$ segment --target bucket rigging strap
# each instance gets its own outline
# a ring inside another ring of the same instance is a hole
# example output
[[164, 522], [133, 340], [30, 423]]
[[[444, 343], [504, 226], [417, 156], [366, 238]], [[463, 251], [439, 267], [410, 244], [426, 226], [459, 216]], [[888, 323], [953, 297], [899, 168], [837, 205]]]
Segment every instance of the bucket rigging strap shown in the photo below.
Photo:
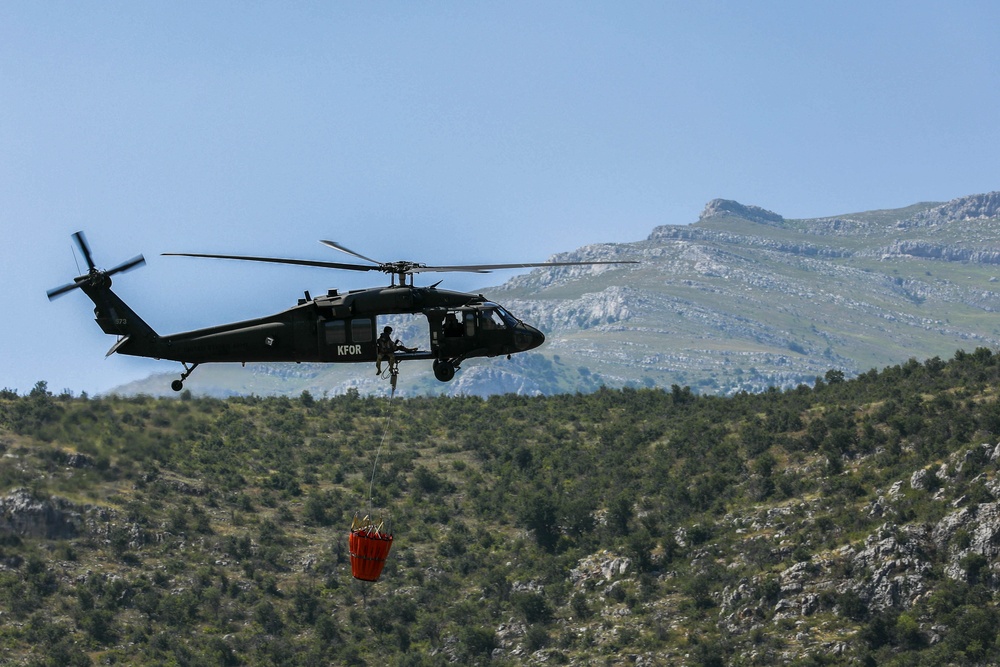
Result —
[[398, 365], [398, 360], [390, 360], [386, 370], [381, 372], [379, 375], [384, 380], [387, 376], [390, 380], [392, 394], [394, 393], [396, 388], [399, 374]]
[[379, 538], [382, 535], [384, 526], [384, 519], [380, 519], [377, 523], [367, 515], [361, 519], [356, 513], [352, 521], [351, 532], [356, 532], [361, 531]]

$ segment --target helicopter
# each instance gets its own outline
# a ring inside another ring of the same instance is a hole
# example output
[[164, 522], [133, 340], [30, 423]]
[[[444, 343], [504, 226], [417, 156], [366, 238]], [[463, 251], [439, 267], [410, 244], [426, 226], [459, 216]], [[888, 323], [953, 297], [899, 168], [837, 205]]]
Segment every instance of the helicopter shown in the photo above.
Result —
[[201, 363], [294, 362], [348, 363], [381, 362], [377, 332], [378, 317], [405, 314], [424, 315], [429, 329], [429, 349], [407, 348], [396, 341], [389, 363], [394, 389], [398, 362], [414, 360], [432, 360], [433, 375], [441, 382], [451, 381], [465, 359], [516, 354], [540, 347], [545, 335], [484, 295], [437, 289], [440, 281], [427, 287], [414, 285], [414, 274], [426, 272], [461, 272], [488, 273], [492, 270], [639, 263], [633, 260], [431, 266], [409, 261], [379, 262], [329, 240], [321, 244], [369, 263], [364, 264], [203, 253], [161, 253], [165, 255], [285, 264], [355, 271], [377, 271], [390, 275], [390, 286], [367, 288], [340, 293], [336, 288], [314, 298], [307, 290], [295, 306], [270, 316], [161, 336], [111, 290], [113, 276], [145, 265], [145, 258], [141, 254], [107, 270], [98, 269], [82, 231], [72, 235], [89, 269], [69, 283], [46, 292], [50, 301], [78, 288], [95, 303], [95, 318], [104, 333], [118, 337], [105, 356], [115, 353], [181, 362], [184, 372], [170, 384], [173, 391], [181, 391], [185, 381]]

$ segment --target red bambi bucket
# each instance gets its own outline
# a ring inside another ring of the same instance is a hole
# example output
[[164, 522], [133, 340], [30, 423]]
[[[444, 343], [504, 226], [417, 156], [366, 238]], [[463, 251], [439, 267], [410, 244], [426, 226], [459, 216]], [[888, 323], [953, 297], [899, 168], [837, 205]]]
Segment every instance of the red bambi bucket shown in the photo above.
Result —
[[349, 551], [351, 562], [352, 574], [356, 579], [373, 582], [377, 581], [380, 577], [393, 540], [392, 534], [381, 532], [382, 524], [374, 525], [366, 518], [359, 528], [356, 518], [349, 536]]

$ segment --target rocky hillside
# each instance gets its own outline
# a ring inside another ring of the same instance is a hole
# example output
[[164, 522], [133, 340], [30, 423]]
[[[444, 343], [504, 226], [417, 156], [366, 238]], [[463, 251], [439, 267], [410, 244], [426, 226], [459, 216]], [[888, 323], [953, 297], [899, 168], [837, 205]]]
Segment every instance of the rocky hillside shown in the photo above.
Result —
[[[505, 360], [469, 361], [450, 385], [434, 382], [427, 365], [405, 366], [399, 389], [404, 396], [437, 393], [488, 395], [498, 393], [549, 394], [592, 390], [601, 386], [668, 387], [674, 383], [704, 393], [727, 395], [810, 382], [833, 367], [850, 376], [915, 358], [948, 356], [956, 349], [1000, 345], [1000, 325], [995, 314], [1000, 302], [1000, 192], [936, 203], [805, 220], [789, 219], [761, 207], [714, 199], [694, 224], [659, 226], [644, 241], [588, 246], [554, 257], [563, 260], [639, 259], [640, 266], [572, 267], [535, 271], [482, 291], [546, 333], [548, 343], [535, 354]], [[221, 396], [241, 393], [338, 394], [350, 389], [379, 394], [388, 388], [358, 367], [314, 367], [200, 368], [187, 385], [195, 392]], [[168, 393], [168, 375], [121, 388], [122, 393]], [[426, 324], [410, 322], [407, 340], [426, 338]]]
[[[42, 384], [28, 396], [0, 393], [0, 630], [5, 664], [367, 665], [538, 664], [735, 665], [986, 665], [1000, 662], [1000, 566], [1000, 356], [983, 347], [942, 360], [910, 361], [849, 380], [833, 369], [813, 386], [725, 397], [698, 396], [676, 385], [668, 391], [624, 389], [548, 397], [366, 398], [353, 391], [341, 396], [161, 400], [148, 397], [87, 399], [51, 395]], [[384, 517], [395, 538], [385, 570], [377, 584], [352, 580], [346, 536], [355, 512]]]

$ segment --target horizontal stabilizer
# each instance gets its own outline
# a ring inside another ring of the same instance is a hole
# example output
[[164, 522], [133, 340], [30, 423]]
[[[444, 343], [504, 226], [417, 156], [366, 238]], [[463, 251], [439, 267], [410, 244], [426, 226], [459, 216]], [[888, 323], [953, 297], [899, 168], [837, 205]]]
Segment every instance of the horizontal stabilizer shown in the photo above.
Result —
[[116, 352], [126, 343], [130, 340], [130, 336], [124, 336], [113, 345], [106, 354], [106, 358], [110, 356]]

